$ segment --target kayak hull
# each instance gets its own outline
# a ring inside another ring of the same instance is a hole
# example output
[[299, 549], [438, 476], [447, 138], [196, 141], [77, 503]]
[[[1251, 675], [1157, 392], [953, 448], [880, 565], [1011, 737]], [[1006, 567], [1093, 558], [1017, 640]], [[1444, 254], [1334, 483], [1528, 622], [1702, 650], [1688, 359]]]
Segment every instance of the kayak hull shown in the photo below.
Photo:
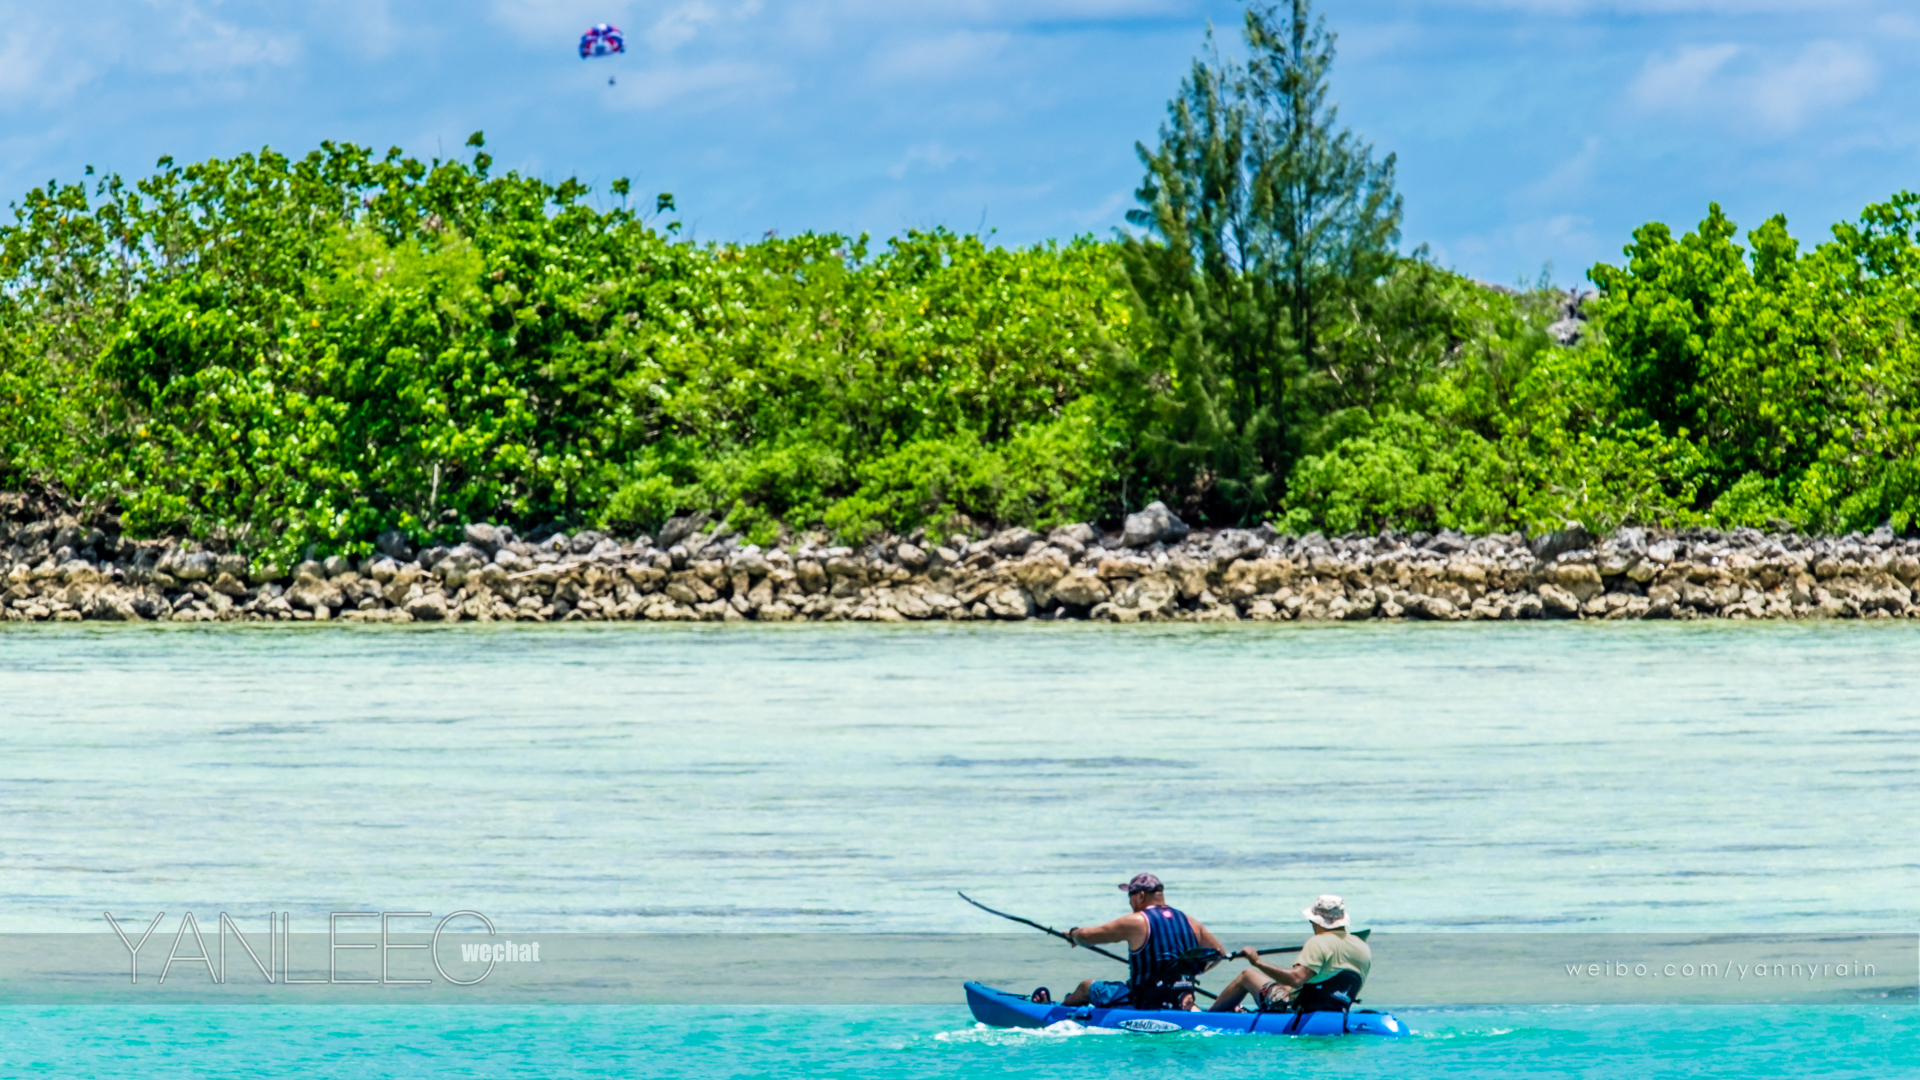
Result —
[[1286, 1013], [1217, 1013], [1170, 1010], [1138, 1010], [1119, 1008], [1069, 1007], [1055, 1003], [1035, 1004], [1022, 995], [996, 989], [976, 982], [964, 984], [970, 1009], [977, 1021], [995, 1027], [1043, 1028], [1067, 1019], [1089, 1027], [1110, 1028], [1141, 1033], [1171, 1033], [1185, 1030], [1240, 1034], [1321, 1036], [1364, 1035], [1398, 1037], [1409, 1034], [1407, 1027], [1389, 1014], [1373, 1011]]

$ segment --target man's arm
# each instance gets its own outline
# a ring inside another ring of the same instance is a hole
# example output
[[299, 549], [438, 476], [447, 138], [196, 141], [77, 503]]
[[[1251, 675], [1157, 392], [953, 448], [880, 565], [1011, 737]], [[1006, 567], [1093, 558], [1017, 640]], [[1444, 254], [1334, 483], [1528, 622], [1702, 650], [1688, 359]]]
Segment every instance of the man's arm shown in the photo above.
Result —
[[[1229, 955], [1223, 944], [1211, 932], [1203, 923], [1189, 916], [1188, 921], [1201, 945], [1219, 952], [1224, 959]], [[1214, 965], [1210, 964], [1209, 969]]]
[[1126, 942], [1132, 950], [1145, 940], [1146, 930], [1143, 914], [1135, 912], [1094, 927], [1078, 927], [1068, 930], [1070, 940], [1086, 944], [1105, 944]]
[[1276, 982], [1288, 986], [1300, 986], [1313, 976], [1313, 970], [1305, 965], [1297, 964], [1283, 968], [1260, 957], [1257, 950], [1251, 946], [1241, 950], [1240, 956], [1245, 959], [1254, 967], [1270, 977]]

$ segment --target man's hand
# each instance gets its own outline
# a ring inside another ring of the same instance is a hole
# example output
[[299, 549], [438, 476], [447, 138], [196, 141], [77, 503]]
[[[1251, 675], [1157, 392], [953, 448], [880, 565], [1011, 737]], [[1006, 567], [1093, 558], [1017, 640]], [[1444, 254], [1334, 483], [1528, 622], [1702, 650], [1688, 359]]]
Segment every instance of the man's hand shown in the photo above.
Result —
[[1071, 947], [1079, 947], [1080, 944], [1076, 938], [1080, 928], [1076, 927], [1072, 927], [1066, 933], [1067, 940], [1069, 941]]
[[1235, 955], [1251, 964], [1259, 964], [1259, 954], [1257, 948], [1249, 946], [1242, 949]]

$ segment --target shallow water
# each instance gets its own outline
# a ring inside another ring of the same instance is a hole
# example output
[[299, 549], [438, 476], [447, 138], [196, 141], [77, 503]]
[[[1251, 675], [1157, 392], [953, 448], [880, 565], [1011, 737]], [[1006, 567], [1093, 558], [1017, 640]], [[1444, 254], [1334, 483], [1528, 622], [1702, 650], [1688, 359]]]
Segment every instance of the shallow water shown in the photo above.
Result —
[[0, 1066], [13, 1074], [162, 1079], [299, 1076], [682, 1077], [697, 1080], [755, 1077], [909, 1078], [1044, 1076], [1054, 1080], [1105, 1080], [1114, 1076], [1403, 1078], [1792, 1076], [1799, 1077], [1895, 1077], [1920, 1072], [1920, 1014], [1909, 1004], [1898, 1008], [1840, 1007], [1810, 1010], [1777, 1007], [1655, 1009], [1647, 1007], [1425, 1010], [1405, 1012], [1418, 1034], [1402, 1040], [1324, 1040], [1192, 1035], [1140, 1036], [1117, 1032], [993, 1030], [972, 1025], [963, 1008], [549, 1008], [532, 1012], [456, 1009], [275, 1009], [217, 1012], [174, 1010], [9, 1010]]
[[[1112, 883], [1148, 869], [1169, 881], [1171, 901], [1222, 929], [1292, 925], [1313, 893], [1342, 892], [1362, 922], [1388, 930], [1913, 931], [1920, 893], [1911, 822], [1920, 818], [1920, 628], [1903, 625], [1561, 625], [1103, 628], [1082, 626], [381, 628], [21, 627], [0, 632], [0, 931], [103, 930], [98, 912], [290, 913], [308, 930], [331, 909], [480, 909], [518, 931], [1002, 931], [1006, 926], [957, 902], [955, 889], [1062, 926], [1121, 911]], [[383, 1053], [381, 1071], [496, 1073], [503, 1060], [547, 1076], [658, 1072], [664, 1047], [715, 1041], [725, 1052], [674, 1051], [700, 1075], [932, 1075], [1024, 1070], [1111, 1075], [1176, 1055], [1184, 1072], [1222, 1073], [1274, 1052], [1195, 1039], [1166, 1048], [972, 1036], [957, 990], [955, 1011], [535, 1010], [481, 1018], [520, 1041], [501, 1059], [479, 1037], [449, 1036], [445, 1011], [372, 1010], [329, 1043], [312, 1017], [281, 1023], [214, 1010], [137, 1027], [195, 1032], [191, 1051], [152, 1040], [90, 1052], [79, 1011], [8, 1009], [54, 1059], [156, 1075], [192, 1059], [215, 1073], [273, 1045], [282, 1065]], [[1339, 1061], [1354, 1075], [1465, 1075], [1517, 1056], [1545, 1075], [1600, 1075], [1603, 1050], [1705, 1062], [1737, 1045], [1791, 1071], [1817, 1071], [1816, 1042], [1863, 1069], [1894, 1031], [1910, 1045], [1912, 1001], [1896, 1008], [1740, 1012], [1661, 1037], [1630, 1009], [1511, 1011], [1482, 1029], [1476, 1013], [1433, 1012], [1428, 1040]], [[570, 1049], [581, 1030], [603, 1032], [606, 1052]]]

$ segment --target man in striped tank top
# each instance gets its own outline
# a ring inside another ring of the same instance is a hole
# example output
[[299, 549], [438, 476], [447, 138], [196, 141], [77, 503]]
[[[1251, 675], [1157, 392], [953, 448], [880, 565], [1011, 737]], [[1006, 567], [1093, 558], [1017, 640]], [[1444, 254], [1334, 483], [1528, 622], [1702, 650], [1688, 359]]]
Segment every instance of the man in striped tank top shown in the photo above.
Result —
[[1076, 944], [1107, 944], [1125, 941], [1129, 949], [1129, 978], [1125, 980], [1085, 980], [1063, 1001], [1063, 1005], [1152, 1009], [1192, 1007], [1190, 991], [1181, 995], [1183, 1000], [1174, 1000], [1177, 960], [1182, 954], [1199, 947], [1210, 948], [1225, 956], [1224, 947], [1200, 921], [1166, 905], [1163, 884], [1154, 874], [1142, 873], [1118, 887], [1127, 892], [1131, 913], [1095, 927], [1070, 929], [1066, 936]]

